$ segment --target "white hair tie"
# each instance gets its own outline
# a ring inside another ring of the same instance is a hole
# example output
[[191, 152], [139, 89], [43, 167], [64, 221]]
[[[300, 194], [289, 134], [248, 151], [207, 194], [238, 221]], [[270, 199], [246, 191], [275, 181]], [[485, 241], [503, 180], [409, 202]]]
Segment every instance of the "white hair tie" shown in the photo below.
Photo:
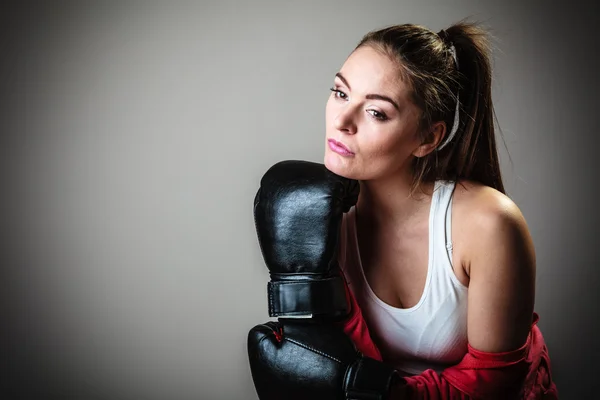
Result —
[[[458, 129], [459, 125], [459, 116], [460, 100], [457, 92], [456, 101], [456, 106], [454, 120], [452, 128], [450, 133], [441, 145], [437, 147], [437, 151], [441, 150], [444, 147], [454, 138]], [[458, 60], [456, 54], [456, 49], [452, 43], [450, 46], [450, 51], [456, 65], [458, 71]]]

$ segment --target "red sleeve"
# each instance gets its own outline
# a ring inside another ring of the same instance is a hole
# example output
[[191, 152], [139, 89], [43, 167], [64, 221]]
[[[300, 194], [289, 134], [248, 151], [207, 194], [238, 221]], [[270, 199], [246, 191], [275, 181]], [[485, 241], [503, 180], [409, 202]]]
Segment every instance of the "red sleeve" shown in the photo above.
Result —
[[524, 385], [526, 376], [530, 368], [531, 363], [527, 356], [530, 341], [520, 349], [505, 353], [486, 353], [478, 351], [469, 346], [469, 351], [459, 364], [446, 369], [439, 374], [432, 370], [427, 370], [420, 374], [406, 378], [410, 399], [469, 399], [473, 398], [490, 399], [515, 399], [523, 397], [519, 393]]
[[549, 355], [540, 330], [537, 326], [538, 317], [535, 313], [531, 331], [526, 343], [520, 348], [513, 351], [498, 353], [492, 353], [479, 351], [469, 346], [468, 352], [460, 363], [444, 370], [440, 375], [429, 369], [419, 375], [407, 377], [408, 399], [492, 399], [525, 399], [529, 400], [538, 399], [558, 399], [558, 391], [552, 380]]

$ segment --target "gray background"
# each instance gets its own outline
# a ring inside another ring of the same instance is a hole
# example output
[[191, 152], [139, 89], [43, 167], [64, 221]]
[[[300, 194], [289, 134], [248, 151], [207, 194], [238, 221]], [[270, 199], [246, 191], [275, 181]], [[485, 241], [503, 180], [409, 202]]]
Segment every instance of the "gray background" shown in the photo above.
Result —
[[247, 363], [245, 342], [248, 329], [267, 320], [265, 289], [268, 277], [255, 238], [251, 205], [261, 174], [274, 162], [289, 158], [322, 161], [325, 103], [334, 74], [363, 33], [392, 23], [421, 23], [436, 31], [468, 16], [485, 22], [496, 36], [494, 100], [508, 151], [501, 150], [507, 189], [527, 217], [538, 255], [537, 305], [562, 399], [588, 398], [600, 385], [591, 367], [598, 356], [597, 299], [598, 215], [593, 197], [598, 176], [596, 164], [597, 69], [596, 9], [571, 1], [549, 7], [548, 2], [456, 1], [238, 1], [208, 2], [21, 2], [20, 7], [1, 6], [1, 82], [2, 266], [0, 284], [0, 392], [7, 398], [72, 399], [256, 399]]

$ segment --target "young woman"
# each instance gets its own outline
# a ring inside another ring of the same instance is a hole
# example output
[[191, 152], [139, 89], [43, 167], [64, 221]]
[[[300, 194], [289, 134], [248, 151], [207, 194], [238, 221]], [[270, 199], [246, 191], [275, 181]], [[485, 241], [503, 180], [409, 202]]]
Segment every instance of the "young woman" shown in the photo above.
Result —
[[413, 398], [494, 398], [508, 395], [515, 387], [524, 388], [527, 398], [557, 398], [557, 391], [551, 379], [548, 354], [534, 314], [535, 282], [535, 251], [525, 219], [513, 201], [505, 194], [497, 152], [491, 89], [492, 73], [487, 32], [475, 24], [459, 23], [436, 34], [424, 27], [410, 24], [394, 26], [367, 34], [345, 61], [335, 78], [326, 109], [326, 146], [324, 162], [330, 171], [361, 182], [358, 202], [344, 218], [340, 262], [370, 334], [362, 334], [355, 319], [344, 328], [360, 348], [369, 348], [371, 338], [384, 360], [406, 374]]

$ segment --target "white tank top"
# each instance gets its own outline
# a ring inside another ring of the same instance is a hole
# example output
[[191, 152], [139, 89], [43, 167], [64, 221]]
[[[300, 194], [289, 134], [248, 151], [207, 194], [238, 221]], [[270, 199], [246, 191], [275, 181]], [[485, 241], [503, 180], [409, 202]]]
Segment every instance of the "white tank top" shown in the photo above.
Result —
[[428, 268], [425, 286], [421, 298], [415, 306], [408, 308], [396, 308], [382, 301], [371, 289], [365, 277], [360, 260], [356, 231], [355, 208], [351, 209], [343, 218], [340, 252], [340, 263], [353, 293], [363, 313], [373, 339], [379, 348], [385, 361], [389, 362], [400, 370], [410, 374], [419, 374], [427, 369], [440, 371], [459, 362], [467, 352], [467, 287], [458, 280], [453, 270], [452, 261], [451, 220], [452, 198], [455, 182], [437, 181], [434, 187], [429, 216], [429, 247]]

